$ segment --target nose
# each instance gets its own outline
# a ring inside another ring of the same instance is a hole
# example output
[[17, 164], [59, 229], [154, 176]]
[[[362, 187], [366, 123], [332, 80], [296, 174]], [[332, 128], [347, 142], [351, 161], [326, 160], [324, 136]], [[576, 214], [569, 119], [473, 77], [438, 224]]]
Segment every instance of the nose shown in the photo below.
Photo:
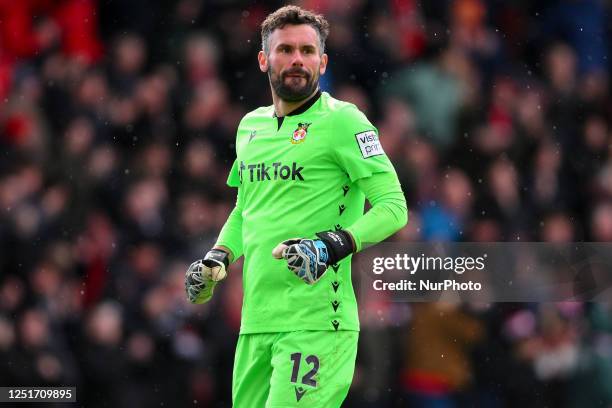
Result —
[[297, 50], [293, 53], [292, 58], [292, 66], [299, 66], [299, 67], [303, 66], [303, 60], [301, 52], [298, 50]]

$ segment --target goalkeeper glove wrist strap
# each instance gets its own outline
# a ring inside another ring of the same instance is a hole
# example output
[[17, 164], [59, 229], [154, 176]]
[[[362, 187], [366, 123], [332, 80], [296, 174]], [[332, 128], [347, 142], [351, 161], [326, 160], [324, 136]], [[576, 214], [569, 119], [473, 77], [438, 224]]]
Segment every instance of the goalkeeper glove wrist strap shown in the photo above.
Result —
[[329, 257], [326, 263], [329, 265], [335, 264], [354, 252], [353, 242], [351, 237], [348, 232], [340, 230], [341, 231], [326, 231], [317, 233], [316, 235], [320, 240], [324, 242], [328, 250]]
[[225, 265], [225, 268], [228, 268], [229, 264], [229, 254], [225, 251], [218, 249], [211, 249], [205, 256], [204, 260], [213, 260], [221, 262]]

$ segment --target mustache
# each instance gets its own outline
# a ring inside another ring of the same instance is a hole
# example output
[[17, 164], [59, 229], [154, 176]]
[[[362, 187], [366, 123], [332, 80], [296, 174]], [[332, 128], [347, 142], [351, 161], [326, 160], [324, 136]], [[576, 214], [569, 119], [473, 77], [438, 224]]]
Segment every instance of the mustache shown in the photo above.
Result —
[[310, 75], [307, 71], [300, 68], [292, 68], [282, 73], [282, 77], [286, 77], [290, 75], [301, 75], [309, 79]]

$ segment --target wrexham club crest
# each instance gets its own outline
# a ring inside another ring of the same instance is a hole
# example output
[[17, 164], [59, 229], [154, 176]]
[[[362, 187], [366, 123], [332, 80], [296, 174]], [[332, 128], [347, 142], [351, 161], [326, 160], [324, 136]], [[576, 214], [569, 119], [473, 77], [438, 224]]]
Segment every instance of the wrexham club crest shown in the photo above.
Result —
[[312, 124], [310, 123], [298, 123], [298, 127], [297, 128], [293, 133], [291, 141], [292, 144], [297, 144], [302, 143], [305, 139], [307, 135], [307, 133], [308, 127]]

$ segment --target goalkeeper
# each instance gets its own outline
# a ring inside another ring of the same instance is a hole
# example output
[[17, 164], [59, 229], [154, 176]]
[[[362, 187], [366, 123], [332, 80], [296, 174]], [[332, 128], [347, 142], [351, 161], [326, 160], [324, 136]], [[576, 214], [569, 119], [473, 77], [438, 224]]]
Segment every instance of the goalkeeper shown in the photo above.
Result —
[[[354, 105], [337, 100], [319, 89], [319, 77], [325, 72], [328, 60], [323, 48], [329, 29], [325, 18], [295, 6], [286, 6], [269, 15], [262, 25], [262, 49], [257, 57], [261, 71], [267, 73], [271, 88], [273, 105], [259, 108], [247, 114], [239, 124], [236, 141], [236, 158], [228, 178], [228, 185], [237, 188], [236, 204], [221, 231], [216, 245], [202, 260], [192, 263], [186, 274], [186, 288], [190, 302], [201, 303], [209, 300], [218, 281], [224, 279], [229, 264], [244, 255], [243, 281], [244, 293], [240, 334], [235, 355], [232, 396], [234, 407], [339, 407], [346, 396], [352, 380], [356, 356], [359, 326], [357, 305], [351, 281], [351, 254], [387, 238], [407, 223], [406, 203], [394, 169], [381, 147], [377, 130]], [[364, 215], [365, 198], [373, 207]]]

